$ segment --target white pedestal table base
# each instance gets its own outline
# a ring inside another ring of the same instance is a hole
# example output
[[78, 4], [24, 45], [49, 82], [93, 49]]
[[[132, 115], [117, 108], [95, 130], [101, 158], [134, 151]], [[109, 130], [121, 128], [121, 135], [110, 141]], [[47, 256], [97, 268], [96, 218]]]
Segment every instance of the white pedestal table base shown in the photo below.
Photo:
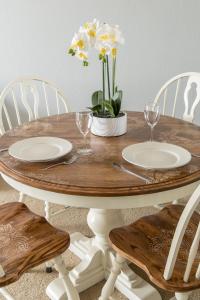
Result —
[[[108, 235], [111, 229], [122, 225], [121, 211], [119, 210], [90, 209], [87, 219], [89, 226], [95, 235], [94, 238], [88, 238], [77, 232], [71, 235], [71, 244], [69, 249], [82, 260], [80, 263], [69, 272], [70, 278], [77, 289], [80, 293], [85, 290], [108, 277], [113, 260], [115, 256], [108, 243]], [[148, 283], [135, 274], [133, 270], [129, 266], [125, 262], [116, 282], [116, 288], [130, 300], [161, 300], [161, 297], [157, 290]], [[46, 291], [49, 298], [53, 300], [65, 300], [66, 299], [64, 288], [62, 284], [61, 279], [57, 278], [49, 284]]]

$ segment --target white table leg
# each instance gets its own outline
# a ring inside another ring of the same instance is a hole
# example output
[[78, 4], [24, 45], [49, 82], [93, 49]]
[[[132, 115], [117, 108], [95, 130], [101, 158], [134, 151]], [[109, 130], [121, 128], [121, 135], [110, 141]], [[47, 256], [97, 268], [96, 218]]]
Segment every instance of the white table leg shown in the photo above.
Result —
[[[88, 238], [79, 233], [75, 233], [71, 235], [71, 241], [70, 250], [80, 258], [81, 262], [73, 269], [69, 273], [71, 280], [78, 290], [80, 292], [108, 277], [111, 265], [114, 258], [114, 252], [109, 248], [108, 235], [111, 229], [122, 225], [123, 223], [120, 210], [90, 209], [87, 219], [88, 224], [94, 234], [94, 238]], [[135, 300], [162, 300], [156, 289], [138, 276], [132, 271], [125, 262], [121, 272], [116, 282], [116, 288], [125, 295], [128, 299]], [[47, 294], [51, 300], [62, 300], [66, 299], [61, 280], [58, 278], [51, 282], [47, 288]]]

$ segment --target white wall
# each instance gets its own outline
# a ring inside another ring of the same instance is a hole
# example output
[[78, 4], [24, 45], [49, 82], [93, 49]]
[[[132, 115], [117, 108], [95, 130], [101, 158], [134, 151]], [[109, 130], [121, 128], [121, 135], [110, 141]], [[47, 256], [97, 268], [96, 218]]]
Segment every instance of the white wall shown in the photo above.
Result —
[[83, 68], [78, 60], [65, 54], [74, 32], [78, 29], [80, 24], [95, 17], [104, 21], [119, 24], [124, 33], [126, 42], [120, 51], [118, 67], [118, 79], [120, 87], [124, 92], [124, 98], [123, 107], [127, 109], [143, 110], [144, 103], [152, 99], [163, 82], [174, 75], [186, 71], [200, 71], [200, 0], [103, 0], [99, 1], [93, 0], [76, 1], [68, 0], [0, 0], [0, 89], [11, 80], [20, 76], [36, 74], [55, 82], [65, 93], [73, 110], [77, 110], [89, 105], [92, 91], [101, 87], [100, 63], [96, 60], [92, 60], [90, 68]]

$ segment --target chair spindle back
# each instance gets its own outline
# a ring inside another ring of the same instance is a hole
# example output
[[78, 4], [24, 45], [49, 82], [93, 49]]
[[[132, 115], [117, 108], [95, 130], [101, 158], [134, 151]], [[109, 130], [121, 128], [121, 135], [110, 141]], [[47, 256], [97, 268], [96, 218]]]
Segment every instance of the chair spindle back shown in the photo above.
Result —
[[[162, 104], [162, 114], [168, 114], [175, 118], [177, 111], [178, 103], [178, 99], [180, 95], [180, 90], [182, 87], [183, 91], [184, 109], [182, 119], [186, 121], [193, 122], [194, 118], [194, 114], [197, 107], [200, 102], [200, 73], [190, 72], [186, 73], [182, 73], [172, 78], [163, 85], [157, 94], [154, 101], [155, 104]], [[191, 105], [191, 96], [190, 94], [194, 86], [195, 95], [193, 103]], [[167, 113], [167, 104], [168, 104], [167, 100], [170, 100], [169, 107], [169, 113]], [[174, 91], [174, 96], [168, 93]], [[185, 84], [185, 89], [183, 85], [183, 84]]]
[[[172, 241], [167, 260], [164, 272], [164, 276], [165, 280], [169, 280], [172, 276], [177, 257], [178, 255], [183, 238], [191, 217], [194, 212], [196, 209], [200, 201], [200, 185], [199, 185], [194, 192], [187, 203], [182, 213], [177, 225]], [[199, 222], [198, 227], [189, 252], [188, 259], [184, 275], [183, 276], [183, 280], [184, 282], [188, 282], [193, 263], [197, 254], [199, 246], [200, 238], [200, 224]], [[196, 278], [200, 280], [200, 265], [199, 265], [196, 272]]]
[[[45, 80], [33, 77], [27, 78], [18, 79], [8, 84], [4, 89], [0, 95], [0, 133], [3, 134], [7, 129], [11, 129], [17, 125], [21, 125], [25, 121], [31, 121], [37, 119], [42, 116], [46, 116], [58, 114], [68, 112], [67, 104], [65, 98], [60, 90], [56, 86], [49, 82]], [[15, 119], [15, 125], [13, 120], [13, 119]], [[51, 110], [51, 106], [52, 108], [52, 113]]]

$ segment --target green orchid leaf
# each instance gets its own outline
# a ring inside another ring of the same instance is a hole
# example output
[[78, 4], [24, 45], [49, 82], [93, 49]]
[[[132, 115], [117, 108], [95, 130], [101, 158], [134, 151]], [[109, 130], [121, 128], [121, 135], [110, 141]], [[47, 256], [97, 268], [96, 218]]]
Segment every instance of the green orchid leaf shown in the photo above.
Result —
[[111, 101], [111, 105], [112, 105], [115, 116], [116, 118], [119, 115], [121, 107], [121, 103], [123, 94], [121, 90], [120, 90], [116, 92], [115, 93], [112, 98]]
[[116, 115], [119, 115], [121, 108], [121, 101], [122, 100], [119, 99], [115, 100], [116, 108]]
[[120, 89], [118, 92], [119, 97], [117, 98], [120, 99], [122, 102], [123, 93], [122, 89], [121, 91]]
[[111, 101], [106, 100], [102, 102], [104, 103], [103, 104], [107, 111], [109, 112], [110, 116], [115, 117], [115, 115], [113, 107], [111, 103], [109, 102]]
[[114, 100], [120, 99], [122, 101], [123, 92], [120, 90], [116, 92], [115, 93], [112, 98]]
[[118, 99], [119, 95], [117, 91], [113, 96], [112, 99], [112, 100], [116, 101], [114, 100]]
[[100, 89], [99, 91], [95, 91], [92, 95], [92, 105], [95, 106], [101, 104], [103, 100], [103, 93]]
[[99, 105], [96, 105], [92, 107], [88, 107], [88, 110], [89, 108], [92, 112], [97, 114], [97, 115], [101, 112], [102, 106], [101, 108], [101, 104], [97, 104]]

